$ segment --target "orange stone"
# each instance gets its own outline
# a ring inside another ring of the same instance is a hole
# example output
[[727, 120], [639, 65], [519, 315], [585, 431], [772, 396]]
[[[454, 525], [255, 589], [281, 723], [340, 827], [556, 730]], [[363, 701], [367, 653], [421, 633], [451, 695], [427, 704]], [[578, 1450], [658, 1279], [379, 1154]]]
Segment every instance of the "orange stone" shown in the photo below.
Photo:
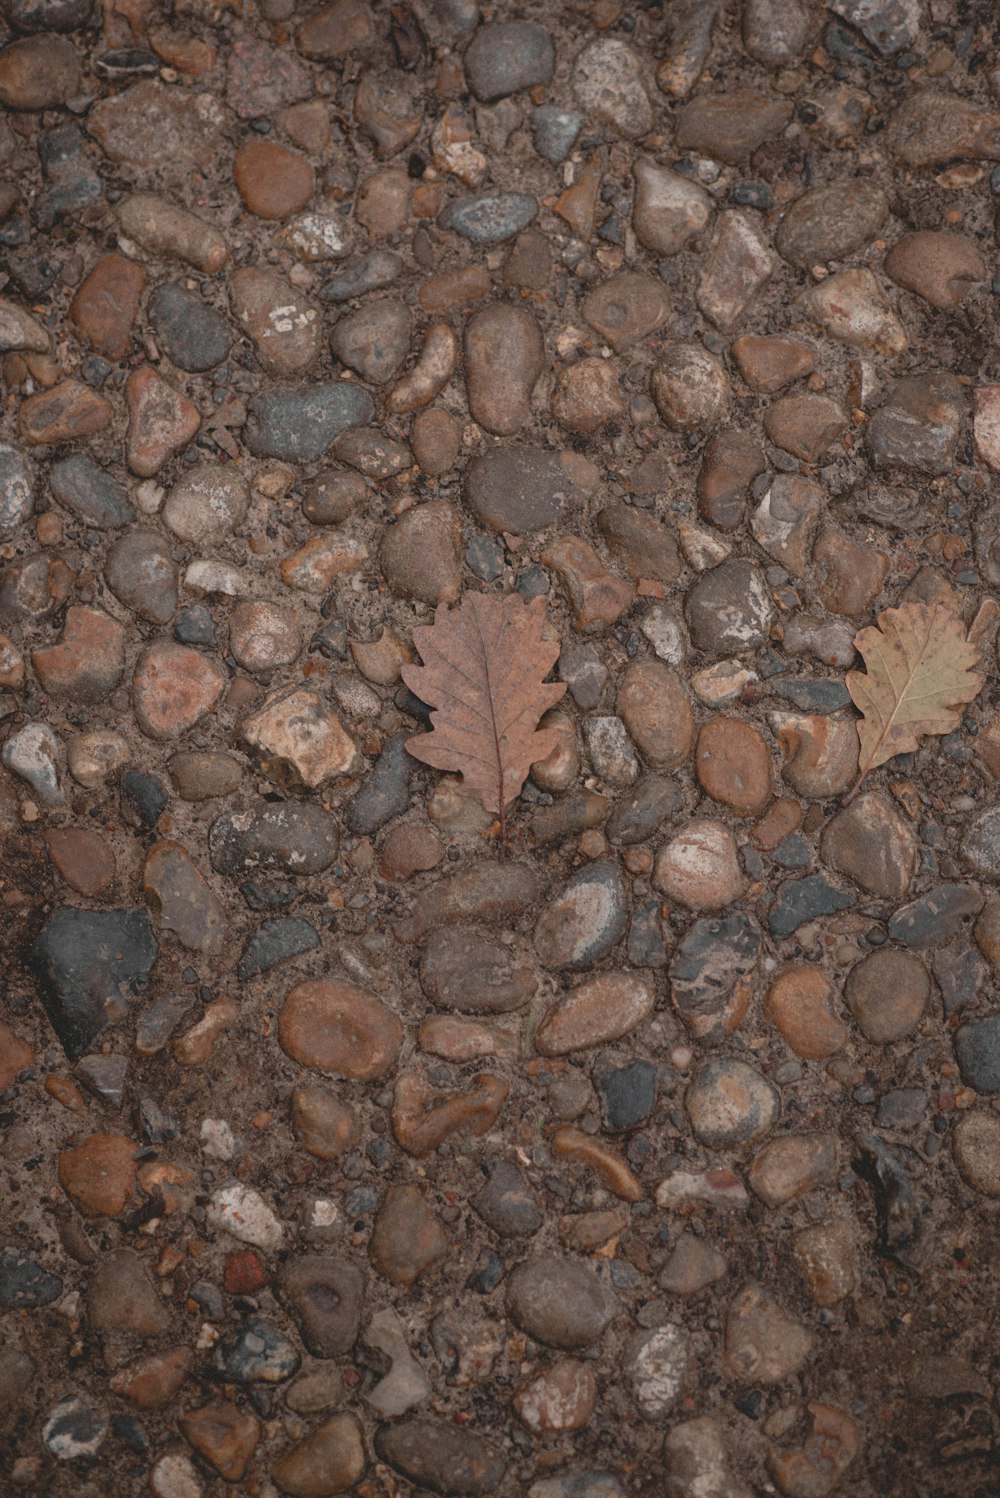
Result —
[[0, 1093], [23, 1071], [31, 1066], [35, 1058], [35, 1052], [29, 1043], [4, 1024], [0, 1023]]
[[822, 1060], [841, 1050], [848, 1037], [847, 1025], [832, 1011], [833, 990], [819, 967], [797, 963], [786, 966], [772, 984], [763, 1005], [765, 1017], [772, 1023], [795, 1054], [805, 1059]]
[[133, 473], [143, 478], [152, 477], [174, 455], [188, 445], [200, 428], [201, 420], [197, 407], [148, 365], [131, 373], [125, 386], [129, 417], [126, 451], [128, 466]]
[[114, 1374], [110, 1381], [112, 1391], [142, 1409], [154, 1409], [163, 1407], [171, 1401], [182, 1386], [193, 1359], [193, 1351], [187, 1347], [178, 1347], [167, 1353], [155, 1355], [131, 1362]]
[[403, 1028], [399, 1018], [375, 996], [351, 984], [327, 981], [308, 981], [290, 990], [279, 1016], [278, 1029], [280, 1043], [287, 1054], [300, 1063], [330, 1075], [357, 1080], [371, 1080], [385, 1074], [394, 1064], [403, 1040]]
[[99, 260], [79, 287], [70, 305], [68, 316], [69, 325], [78, 338], [108, 360], [119, 361], [128, 349], [131, 332], [137, 318], [146, 280], [143, 270], [137, 263], [117, 253], [111, 253]]
[[699, 783], [712, 799], [731, 808], [741, 816], [758, 816], [770, 800], [772, 788], [772, 767], [769, 749], [761, 734], [750, 725], [737, 718], [719, 715], [707, 721], [700, 731], [696, 748], [695, 767]]
[[165, 740], [177, 737], [189, 729], [217, 703], [227, 683], [226, 673], [218, 662], [191, 648], [167, 641], [160, 641], [147, 648], [139, 660], [133, 681], [133, 700], [139, 728], [151, 738]]
[[257, 216], [269, 220], [284, 219], [306, 208], [315, 191], [315, 174], [309, 161], [298, 153], [276, 143], [258, 138], [247, 142], [237, 151], [233, 169], [236, 186], [247, 208]]
[[113, 411], [109, 402], [81, 381], [66, 379], [49, 389], [29, 397], [22, 402], [18, 415], [20, 436], [30, 445], [55, 445], [91, 436], [106, 427], [112, 419]]
[[242, 1411], [228, 1399], [218, 1399], [183, 1415], [179, 1421], [180, 1429], [193, 1448], [228, 1482], [235, 1483], [242, 1479], [259, 1442], [261, 1431], [260, 1422], [252, 1414]]
[[119, 1135], [97, 1133], [84, 1140], [79, 1146], [65, 1150], [58, 1157], [57, 1171], [59, 1183], [68, 1197], [82, 1214], [89, 1217], [116, 1217], [123, 1211], [131, 1195], [136, 1175], [134, 1156], [136, 1146], [131, 1140]]
[[115, 860], [111, 848], [97, 832], [86, 828], [48, 828], [43, 835], [52, 861], [66, 883], [83, 895], [92, 898], [101, 893], [113, 879], [115, 872]]
[[67, 610], [63, 635], [58, 643], [32, 652], [32, 663], [44, 691], [49, 695], [80, 702], [97, 703], [105, 700], [117, 685], [125, 669], [125, 630], [119, 622], [101, 610], [73, 605]]

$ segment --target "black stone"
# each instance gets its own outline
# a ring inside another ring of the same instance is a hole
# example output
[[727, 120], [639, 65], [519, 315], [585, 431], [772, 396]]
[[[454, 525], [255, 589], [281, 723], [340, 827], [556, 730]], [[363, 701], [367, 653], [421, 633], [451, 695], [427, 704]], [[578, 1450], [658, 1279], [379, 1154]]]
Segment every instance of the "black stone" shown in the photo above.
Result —
[[257, 457], [271, 457], [293, 462], [319, 461], [340, 433], [352, 427], [371, 423], [375, 409], [371, 396], [359, 386], [338, 381], [295, 387], [270, 387], [250, 401], [244, 437], [250, 452]]
[[320, 292], [320, 300], [338, 304], [349, 301], [369, 291], [383, 289], [393, 283], [401, 275], [403, 263], [399, 255], [387, 250], [375, 250], [350, 263], [324, 284]]
[[534, 1235], [541, 1227], [544, 1220], [523, 1174], [513, 1162], [500, 1159], [493, 1168], [488, 1181], [471, 1200], [472, 1207], [488, 1226], [501, 1237], [524, 1237]]
[[[791, 869], [807, 868], [813, 861], [814, 851], [809, 841], [798, 834], [793, 834], [782, 840], [770, 853], [770, 859], [780, 867]], [[746, 849], [743, 856], [746, 862]]]
[[658, 832], [664, 822], [680, 810], [683, 804], [683, 797], [679, 787], [672, 779], [655, 775], [646, 775], [618, 799], [606, 825], [606, 831], [611, 843], [628, 846], [644, 841]]
[[389, 821], [405, 813], [410, 805], [409, 783], [417, 764], [405, 749], [408, 734], [399, 734], [390, 739], [385, 745], [371, 772], [347, 808], [344, 822], [352, 833], [370, 837]]
[[161, 350], [175, 366], [187, 372], [204, 372], [215, 368], [227, 358], [232, 343], [226, 320], [208, 304], [203, 297], [178, 285], [162, 285], [154, 290], [148, 301], [148, 315]]
[[849, 908], [855, 903], [853, 898], [836, 887], [822, 874], [815, 874], [782, 885], [769, 915], [769, 926], [772, 936], [781, 939], [791, 936], [798, 927], [810, 920]]
[[169, 804], [169, 793], [157, 778], [138, 771], [128, 771], [122, 776], [121, 789], [122, 811], [128, 822], [145, 830], [152, 829]]
[[184, 609], [179, 615], [174, 626], [174, 636], [180, 643], [198, 646], [211, 646], [215, 640], [215, 624], [208, 606], [197, 604]]
[[134, 521], [136, 514], [123, 486], [96, 464], [88, 454], [79, 452], [55, 463], [50, 471], [49, 483], [52, 494], [58, 502], [92, 527], [101, 530], [120, 528]]
[[237, 975], [240, 981], [245, 981], [320, 946], [320, 939], [314, 927], [307, 920], [286, 918], [264, 921], [249, 940], [237, 967]]
[[63, 1293], [63, 1280], [58, 1276], [50, 1273], [33, 1258], [7, 1246], [0, 1251], [0, 1309], [11, 1311], [29, 1309], [53, 1302]]
[[966, 1085], [983, 1095], [992, 1095], [1000, 1092], [1000, 1013], [995, 1013], [965, 1023], [954, 1033], [955, 1052], [962, 1078]]
[[768, 681], [769, 690], [783, 699], [791, 702], [803, 712], [816, 713], [831, 713], [849, 704], [852, 700], [843, 681], [831, 678], [808, 679], [785, 676], [775, 676]]
[[77, 1060], [109, 1026], [124, 1016], [129, 999], [147, 982], [158, 951], [146, 909], [139, 907], [98, 911], [65, 907], [54, 912], [43, 928], [28, 959], [28, 968], [35, 977], [46, 1012], [69, 1059]]
[[485, 1295], [493, 1292], [500, 1284], [503, 1278], [503, 1264], [498, 1255], [491, 1250], [482, 1250], [477, 1260], [475, 1269], [467, 1281], [468, 1288]]
[[633, 1128], [647, 1118], [655, 1106], [656, 1094], [656, 1067], [650, 1062], [638, 1060], [620, 1068], [598, 1068], [594, 1075], [601, 1101], [606, 1127], [613, 1132], [619, 1132]]
[[287, 908], [298, 898], [298, 892], [293, 885], [262, 886], [248, 880], [240, 884], [240, 890], [249, 908], [255, 911], [261, 911]]
[[859, 1137], [860, 1153], [853, 1166], [855, 1172], [871, 1186], [875, 1202], [879, 1231], [879, 1249], [882, 1254], [899, 1259], [904, 1264], [913, 1263], [911, 1251], [923, 1234], [924, 1205], [914, 1187], [910, 1174], [920, 1163], [912, 1151], [890, 1145], [876, 1136], [864, 1134]]

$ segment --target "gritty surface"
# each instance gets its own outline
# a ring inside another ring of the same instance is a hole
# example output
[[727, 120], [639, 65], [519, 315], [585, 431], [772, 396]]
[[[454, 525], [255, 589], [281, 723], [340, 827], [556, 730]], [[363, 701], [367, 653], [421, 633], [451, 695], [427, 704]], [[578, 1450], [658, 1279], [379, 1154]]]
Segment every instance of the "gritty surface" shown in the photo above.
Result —
[[[687, 0], [681, 4], [346, 0], [162, 6], [149, 0], [5, 0], [0, 23], [0, 961], [0, 1488], [43, 1498], [488, 1494], [500, 1498], [985, 1498], [1000, 1491], [996, 1245], [1000, 1176], [1000, 835], [996, 647], [1000, 566], [996, 204], [1000, 201], [1000, 30], [986, 0]], [[491, 815], [406, 751], [428, 713], [402, 682], [417, 628], [472, 589], [543, 600], [565, 695], [543, 720], [555, 745], [509, 809], [506, 853]], [[886, 608], [917, 602], [954, 610], [980, 652], [984, 685], [954, 731], [858, 779], [854, 637]]]

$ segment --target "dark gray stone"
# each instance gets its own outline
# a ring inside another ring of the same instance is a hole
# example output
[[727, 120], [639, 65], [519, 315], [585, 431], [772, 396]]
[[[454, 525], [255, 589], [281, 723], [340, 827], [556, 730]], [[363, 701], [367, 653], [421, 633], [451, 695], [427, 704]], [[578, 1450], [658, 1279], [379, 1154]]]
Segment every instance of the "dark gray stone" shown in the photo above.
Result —
[[931, 963], [934, 976], [940, 988], [945, 1016], [949, 1017], [974, 1004], [989, 982], [989, 969], [976, 947], [963, 936], [934, 952]]
[[328, 382], [294, 388], [273, 387], [264, 391], [250, 402], [244, 437], [251, 454], [260, 457], [272, 457], [293, 462], [319, 461], [338, 435], [349, 428], [369, 423], [374, 415], [374, 404], [367, 392], [348, 382]]
[[875, 468], [895, 467], [936, 476], [948, 472], [954, 461], [966, 404], [962, 388], [951, 372], [939, 371], [898, 380], [886, 400], [872, 415], [866, 427], [866, 444]]
[[968, 1022], [955, 1031], [955, 1051], [963, 1082], [977, 1092], [986, 1095], [1000, 1093], [1000, 1013], [995, 1013]]
[[452, 231], [476, 244], [495, 244], [511, 238], [529, 225], [538, 215], [538, 203], [534, 196], [524, 193], [487, 191], [448, 203], [438, 216], [438, 223], [441, 228]]
[[293, 1343], [272, 1324], [258, 1318], [252, 1318], [243, 1323], [236, 1333], [224, 1339], [217, 1345], [212, 1361], [212, 1367], [216, 1375], [224, 1380], [240, 1384], [264, 1383], [273, 1384], [287, 1380], [299, 1369], [301, 1358]]
[[69, 1059], [77, 1060], [109, 1026], [125, 1016], [130, 998], [147, 982], [158, 951], [146, 910], [139, 907], [99, 911], [64, 907], [48, 918], [28, 958], [28, 968], [36, 980], [47, 1015]]
[[98, 466], [87, 453], [78, 452], [54, 464], [49, 475], [50, 489], [56, 500], [88, 525], [101, 530], [117, 529], [134, 521], [136, 512], [128, 499], [124, 487]]
[[436, 1007], [472, 1014], [494, 1014], [512, 1012], [527, 1003], [537, 989], [537, 980], [518, 949], [467, 926], [439, 926], [428, 935], [420, 961], [420, 983], [426, 995]]
[[351, 832], [364, 836], [371, 836], [388, 822], [406, 812], [410, 803], [409, 783], [418, 765], [406, 750], [406, 742], [409, 735], [404, 733], [395, 736], [386, 743], [367, 778], [348, 806], [345, 817], [346, 824]]
[[558, 452], [520, 444], [506, 444], [492, 448], [469, 465], [464, 484], [465, 499], [473, 513], [481, 523], [496, 533], [507, 532], [520, 535], [544, 528], [562, 520], [572, 524], [575, 512], [582, 506], [585, 497], [567, 477]]
[[159, 534], [150, 530], [139, 529], [126, 531], [109, 550], [105, 566], [105, 581], [117, 599], [150, 623], [165, 624], [173, 617], [178, 601], [177, 571], [167, 544]]
[[9, 1311], [30, 1309], [53, 1302], [63, 1293], [63, 1281], [59, 1276], [49, 1273], [36, 1259], [14, 1248], [6, 1247], [0, 1250], [0, 1309]]
[[5, 18], [14, 29], [22, 33], [61, 32], [74, 31], [85, 25], [90, 18], [93, 8], [93, 0], [7, 0], [3, 12]]
[[247, 943], [237, 968], [237, 976], [242, 981], [246, 981], [279, 965], [318, 947], [320, 943], [319, 935], [309, 922], [301, 919], [281, 918], [263, 922]]
[[209, 847], [212, 864], [217, 872], [230, 875], [249, 871], [279, 870], [290, 875], [302, 877], [322, 872], [335, 861], [339, 845], [337, 823], [333, 816], [314, 803], [285, 802], [277, 804], [259, 803], [247, 811], [227, 813], [217, 819], [209, 829]]
[[402, 260], [396, 253], [385, 250], [375, 250], [346, 265], [334, 276], [325, 282], [320, 292], [320, 299], [325, 302], [340, 304], [371, 291], [382, 289], [396, 282], [402, 270]]
[[374, 1445], [377, 1456], [418, 1488], [449, 1498], [485, 1498], [497, 1490], [506, 1472], [506, 1460], [493, 1445], [475, 1432], [453, 1424], [421, 1419], [413, 1419], [382, 1426], [375, 1432]]
[[981, 890], [975, 885], [959, 883], [945, 883], [938, 886], [896, 911], [889, 922], [889, 934], [892, 939], [903, 942], [910, 947], [919, 950], [945, 944], [966, 927], [982, 909], [984, 900]]
[[169, 805], [169, 794], [161, 781], [155, 777], [139, 771], [129, 770], [122, 776], [121, 793], [122, 808], [126, 821], [142, 830], [151, 830]]
[[520, 1169], [512, 1161], [500, 1160], [494, 1165], [487, 1182], [469, 1201], [475, 1211], [492, 1230], [502, 1237], [530, 1237], [541, 1228], [544, 1218]]
[[636, 967], [657, 968], [665, 967], [667, 962], [667, 946], [664, 938], [661, 900], [652, 900], [639, 905], [634, 912], [628, 931], [626, 950], [628, 962]]
[[651, 1062], [636, 1060], [623, 1067], [597, 1067], [594, 1078], [602, 1104], [605, 1125], [611, 1132], [620, 1132], [633, 1128], [649, 1116], [655, 1106], [656, 1096], [656, 1068]]
[[924, 1119], [928, 1102], [928, 1094], [923, 1088], [901, 1088], [891, 1090], [879, 1100], [876, 1118], [879, 1126], [894, 1129], [910, 1129], [918, 1127]]
[[187, 372], [204, 372], [215, 368], [224, 362], [230, 352], [231, 336], [225, 319], [207, 303], [203, 297], [179, 285], [161, 285], [152, 292], [148, 302], [148, 315], [161, 350], [174, 365]]
[[279, 1293], [295, 1319], [305, 1347], [312, 1356], [325, 1359], [343, 1356], [350, 1352], [360, 1333], [366, 1285], [366, 1275], [351, 1262], [328, 1255], [309, 1255], [292, 1260], [282, 1267], [278, 1283]]
[[742, 655], [766, 643], [774, 609], [765, 577], [757, 566], [743, 559], [732, 559], [702, 574], [689, 591], [685, 604], [685, 614], [694, 648], [713, 656]]
[[532, 22], [515, 20], [483, 24], [478, 28], [465, 53], [464, 68], [469, 87], [480, 102], [491, 103], [515, 93], [546, 83], [552, 78], [555, 64], [555, 51], [551, 37], [543, 27]]
[[557, 673], [560, 681], [565, 682], [571, 695], [578, 706], [588, 712], [599, 705], [610, 674], [594, 644], [569, 641], [562, 646], [557, 664]]
[[612, 843], [629, 846], [644, 841], [658, 832], [666, 820], [676, 814], [683, 807], [683, 797], [680, 789], [674, 780], [663, 776], [647, 775], [639, 780], [617, 800], [606, 826], [607, 835]]
[[531, 127], [535, 148], [542, 157], [554, 165], [561, 164], [570, 153], [585, 122], [585, 117], [578, 111], [553, 105], [540, 105], [533, 110], [531, 116]]
[[714, 1018], [721, 1023], [730, 994], [736, 983], [749, 977], [755, 971], [761, 950], [761, 931], [753, 917], [743, 910], [724, 917], [703, 917], [695, 921], [679, 943], [670, 964], [671, 997], [678, 1012], [700, 1032]]
[[823, 874], [818, 873], [782, 885], [769, 914], [769, 928], [773, 937], [781, 939], [791, 936], [798, 927], [810, 920], [849, 908], [855, 903], [853, 898], [833, 885]]
[[852, 700], [842, 680], [832, 678], [826, 679], [809, 679], [781, 676], [771, 678], [768, 682], [768, 690], [783, 699], [791, 702], [803, 712], [812, 713], [831, 713], [849, 704]]
[[610, 859], [601, 859], [583, 868], [570, 879], [562, 891], [544, 910], [535, 928], [534, 943], [540, 960], [546, 968], [577, 970], [589, 967], [607, 955], [625, 934], [629, 915], [627, 895], [618, 864]]

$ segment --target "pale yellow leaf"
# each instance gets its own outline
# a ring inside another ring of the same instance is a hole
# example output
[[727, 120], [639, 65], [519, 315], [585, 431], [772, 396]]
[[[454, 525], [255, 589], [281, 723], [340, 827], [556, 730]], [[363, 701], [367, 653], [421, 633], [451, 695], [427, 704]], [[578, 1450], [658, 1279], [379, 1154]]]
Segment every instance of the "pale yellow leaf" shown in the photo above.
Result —
[[863, 717], [858, 726], [861, 744], [860, 769], [861, 776], [899, 754], [917, 750], [922, 735], [942, 735], [956, 730], [961, 720], [962, 708], [976, 696], [983, 684], [983, 676], [973, 668], [980, 662], [980, 651], [969, 641], [961, 618], [941, 604], [907, 603], [879, 614], [878, 625], [860, 630], [853, 643], [865, 662], [867, 673], [854, 670], [846, 675], [847, 689]]

